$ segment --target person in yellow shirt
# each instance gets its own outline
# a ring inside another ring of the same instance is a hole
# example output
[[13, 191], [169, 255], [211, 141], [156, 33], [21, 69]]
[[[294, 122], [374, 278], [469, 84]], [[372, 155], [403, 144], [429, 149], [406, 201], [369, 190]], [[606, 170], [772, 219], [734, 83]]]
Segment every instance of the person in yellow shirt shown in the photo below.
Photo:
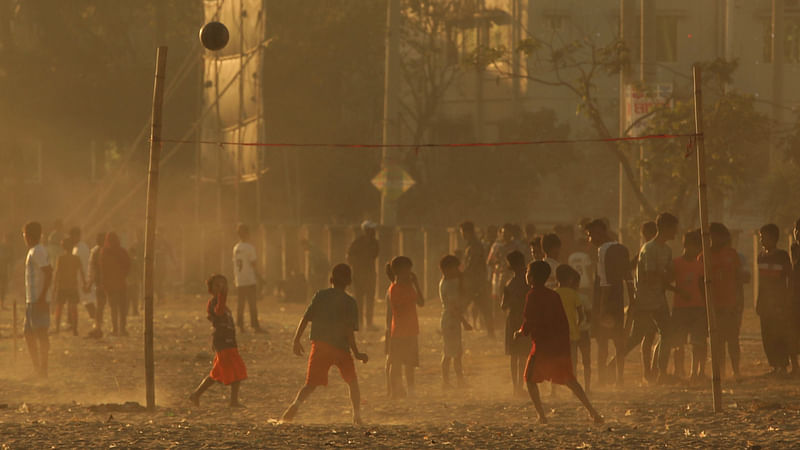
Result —
[[579, 311], [581, 307], [581, 303], [578, 291], [580, 276], [577, 271], [567, 264], [560, 264], [556, 270], [556, 279], [558, 283], [558, 287], [555, 291], [559, 294], [569, 326], [570, 345], [573, 373], [575, 373], [577, 366], [577, 357], [578, 343], [580, 339], [580, 321], [581, 315]]

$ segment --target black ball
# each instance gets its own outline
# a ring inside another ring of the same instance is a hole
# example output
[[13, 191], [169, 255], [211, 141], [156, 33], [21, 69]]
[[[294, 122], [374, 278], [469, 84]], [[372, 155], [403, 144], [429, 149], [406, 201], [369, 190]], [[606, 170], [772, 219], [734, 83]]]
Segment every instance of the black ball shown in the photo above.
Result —
[[202, 44], [205, 48], [214, 51], [222, 50], [227, 44], [229, 40], [229, 32], [226, 26], [219, 22], [209, 22], [201, 28], [199, 35]]

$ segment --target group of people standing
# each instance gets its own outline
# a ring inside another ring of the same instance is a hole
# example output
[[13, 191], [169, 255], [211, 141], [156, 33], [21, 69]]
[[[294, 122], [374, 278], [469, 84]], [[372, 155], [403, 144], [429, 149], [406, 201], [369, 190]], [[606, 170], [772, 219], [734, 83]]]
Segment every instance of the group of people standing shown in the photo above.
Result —
[[55, 333], [60, 333], [63, 313], [66, 308], [68, 331], [78, 337], [78, 310], [82, 301], [94, 325], [88, 336], [94, 338], [102, 338], [105, 305], [111, 310], [112, 336], [127, 336], [128, 292], [127, 278], [131, 267], [128, 251], [121, 247], [119, 237], [114, 233], [98, 233], [94, 247], [90, 249], [81, 239], [81, 229], [73, 228], [61, 239], [56, 253], [42, 242], [43, 232], [41, 224], [37, 222], [28, 222], [23, 229], [23, 237], [28, 249], [25, 261], [25, 294], [26, 304], [24, 333], [34, 368], [40, 376], [47, 377], [50, 326], [52, 309]]

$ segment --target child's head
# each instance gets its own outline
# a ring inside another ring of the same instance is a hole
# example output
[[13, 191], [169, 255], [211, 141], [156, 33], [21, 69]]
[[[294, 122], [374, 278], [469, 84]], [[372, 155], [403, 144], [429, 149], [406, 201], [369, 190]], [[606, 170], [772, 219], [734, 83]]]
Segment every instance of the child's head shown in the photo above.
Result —
[[562, 243], [558, 235], [554, 233], [549, 233], [542, 236], [541, 243], [542, 249], [545, 255], [552, 258], [556, 259], [558, 258]]
[[23, 230], [23, 234], [26, 244], [30, 247], [36, 246], [40, 241], [42, 232], [42, 228], [40, 222], [29, 222], [24, 225]]
[[609, 241], [608, 231], [608, 227], [602, 219], [596, 219], [591, 221], [584, 226], [584, 230], [590, 243], [595, 246], [598, 247]]
[[528, 284], [532, 286], [543, 286], [548, 279], [551, 273], [551, 269], [549, 264], [543, 261], [533, 261], [528, 266], [526, 277]]
[[68, 254], [72, 254], [73, 242], [72, 238], [65, 238], [60, 241], [61, 248]]
[[711, 223], [709, 227], [710, 244], [712, 249], [720, 249], [726, 246], [730, 243], [731, 237], [730, 232], [724, 224], [720, 223]]
[[472, 239], [475, 235], [475, 227], [473, 222], [469, 221], [465, 221], [460, 224], [459, 227], [461, 235], [464, 239]]
[[413, 265], [411, 259], [407, 257], [403, 256], [398, 256], [393, 258], [391, 262], [391, 269], [395, 276], [396, 280], [407, 277], [410, 273]]
[[668, 212], [661, 212], [656, 219], [656, 223], [658, 231], [658, 235], [662, 238], [668, 240], [674, 239], [676, 235], [679, 221], [677, 217]]
[[509, 253], [506, 257], [506, 259], [511, 270], [512, 270], [516, 273], [525, 272], [525, 258], [523, 254], [516, 250]]
[[350, 266], [344, 263], [340, 263], [335, 266], [332, 270], [331, 274], [330, 283], [336, 288], [341, 288], [343, 289], [350, 285], [352, 280], [352, 274]]
[[657, 234], [658, 230], [656, 222], [653, 221], [649, 221], [642, 224], [640, 229], [640, 233], [642, 237], [644, 242], [648, 242], [652, 240]]
[[224, 291], [227, 287], [227, 278], [220, 274], [213, 274], [206, 281], [208, 292], [212, 294], [216, 295]]
[[766, 224], [760, 228], [759, 232], [761, 244], [764, 249], [771, 250], [776, 248], [780, 238], [780, 230], [778, 226], [774, 224]]
[[457, 276], [458, 274], [460, 263], [459, 259], [453, 255], [446, 255], [440, 259], [439, 267], [442, 273], [445, 278], [449, 278]]
[[684, 234], [683, 238], [683, 242], [684, 254], [685, 255], [691, 258], [697, 257], [702, 251], [702, 236], [700, 230], [694, 230]]
[[69, 236], [72, 240], [73, 242], [77, 244], [81, 239], [81, 229], [78, 227], [72, 227], [69, 232]]
[[391, 262], [387, 262], [385, 266], [385, 273], [390, 282], [394, 282], [396, 278], [395, 274], [392, 268]]
[[562, 264], [557, 267], [556, 272], [556, 279], [561, 287], [578, 288], [580, 284], [580, 275], [577, 271], [567, 264]]
[[237, 234], [240, 240], [245, 241], [249, 238], [250, 234], [249, 227], [245, 224], [240, 223], [237, 227]]

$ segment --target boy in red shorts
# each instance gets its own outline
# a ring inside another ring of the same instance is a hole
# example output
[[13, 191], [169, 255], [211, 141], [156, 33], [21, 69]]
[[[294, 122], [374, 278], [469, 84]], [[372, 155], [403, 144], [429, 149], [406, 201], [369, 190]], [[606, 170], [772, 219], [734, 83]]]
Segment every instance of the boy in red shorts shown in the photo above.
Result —
[[353, 411], [353, 424], [361, 425], [360, 408], [360, 392], [353, 359], [350, 354], [351, 349], [354, 357], [364, 363], [368, 361], [367, 354], [359, 352], [353, 333], [358, 330], [358, 311], [355, 299], [346, 293], [346, 288], [351, 284], [352, 276], [350, 267], [345, 264], [339, 264], [333, 268], [330, 281], [333, 287], [316, 293], [305, 313], [296, 330], [293, 343], [293, 350], [296, 355], [302, 356], [304, 352], [300, 340], [309, 322], [311, 322], [311, 347], [305, 384], [298, 393], [294, 401], [283, 414], [282, 421], [288, 422], [294, 419], [299, 407], [318, 386], [328, 386], [328, 372], [331, 366], [337, 366], [344, 380], [348, 384]]
[[514, 335], [515, 339], [521, 339], [523, 335], [531, 336], [533, 343], [524, 374], [530, 396], [539, 416], [539, 422], [543, 424], [547, 423], [537, 384], [544, 381], [566, 385], [582, 403], [597, 424], [603, 423], [604, 419], [592, 406], [583, 389], [576, 379], [572, 370], [570, 334], [569, 324], [559, 294], [545, 286], [551, 271], [550, 266], [545, 261], [535, 261], [529, 264], [526, 276], [531, 289], [528, 293], [524, 310], [524, 320], [522, 326]]

